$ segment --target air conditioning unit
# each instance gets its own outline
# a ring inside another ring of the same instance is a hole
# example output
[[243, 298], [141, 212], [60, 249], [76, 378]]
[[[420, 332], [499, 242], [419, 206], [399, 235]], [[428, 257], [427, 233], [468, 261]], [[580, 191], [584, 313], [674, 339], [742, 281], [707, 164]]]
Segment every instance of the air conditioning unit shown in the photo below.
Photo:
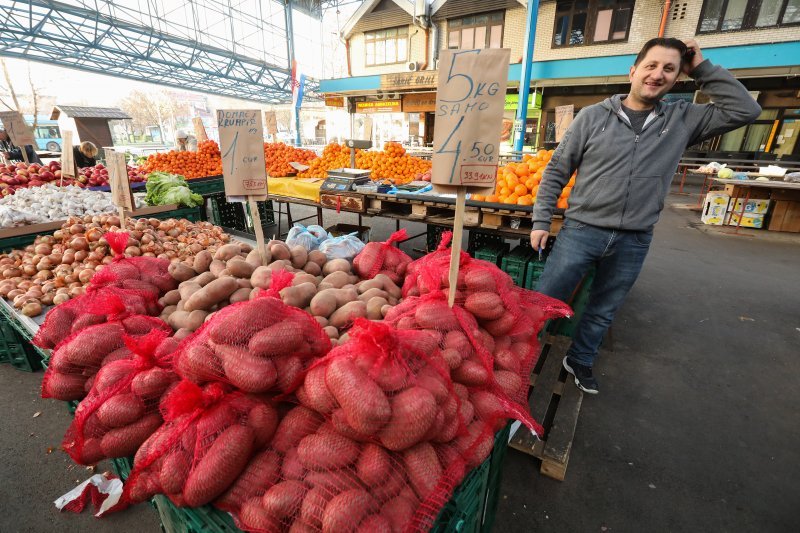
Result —
[[411, 72], [414, 72], [420, 70], [420, 64], [417, 62], [409, 62], [407, 65], [407, 70]]

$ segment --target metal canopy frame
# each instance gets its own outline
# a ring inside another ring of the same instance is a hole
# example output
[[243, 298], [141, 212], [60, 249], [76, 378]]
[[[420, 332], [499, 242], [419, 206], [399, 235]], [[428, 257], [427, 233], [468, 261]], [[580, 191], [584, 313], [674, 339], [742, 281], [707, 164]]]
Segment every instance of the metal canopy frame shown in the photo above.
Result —
[[[14, 57], [162, 85], [274, 104], [291, 102], [292, 85], [290, 57], [294, 55], [286, 27], [286, 14], [294, 5], [293, 0], [14, 0], [0, 0], [0, 56]], [[313, 14], [345, 2], [305, 0], [297, 8]], [[318, 91], [318, 81], [306, 79], [305, 93], [312, 96]]]

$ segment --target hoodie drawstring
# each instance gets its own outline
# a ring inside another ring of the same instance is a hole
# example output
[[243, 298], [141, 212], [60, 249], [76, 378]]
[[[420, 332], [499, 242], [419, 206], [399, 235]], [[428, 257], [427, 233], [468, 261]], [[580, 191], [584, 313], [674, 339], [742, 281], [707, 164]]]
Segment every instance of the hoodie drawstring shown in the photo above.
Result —
[[607, 116], [603, 126], [601, 132], [604, 132], [606, 128], [608, 122], [612, 115], [613, 111], [613, 107], [609, 109], [609, 112]]

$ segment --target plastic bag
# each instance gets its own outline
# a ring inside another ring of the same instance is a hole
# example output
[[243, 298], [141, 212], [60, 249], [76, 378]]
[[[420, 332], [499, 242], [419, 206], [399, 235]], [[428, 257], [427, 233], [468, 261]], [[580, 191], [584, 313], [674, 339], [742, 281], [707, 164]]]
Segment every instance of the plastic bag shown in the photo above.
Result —
[[135, 455], [133, 468], [124, 488], [123, 500], [128, 503], [142, 502], [157, 494], [165, 494], [178, 506], [196, 507], [207, 504], [222, 495], [236, 480], [254, 455], [264, 449], [272, 438], [278, 423], [278, 411], [269, 400], [240, 392], [220, 383], [213, 383], [202, 387], [185, 380], [179, 383], [162, 398], [161, 411], [165, 423], [143, 443]]
[[163, 422], [158, 409], [162, 395], [180, 379], [172, 370], [172, 357], [179, 342], [161, 330], [154, 330], [148, 334], [137, 339], [129, 336], [124, 337], [126, 347], [133, 354], [131, 358], [118, 360], [108, 364], [99, 371], [87, 396], [79, 405], [74, 418], [62, 441], [62, 447], [77, 464], [92, 465], [105, 458], [129, 457], [136, 453], [139, 447]]
[[192, 337], [182, 344], [175, 361], [176, 371], [183, 377], [201, 385], [213, 381], [228, 383], [243, 391], [257, 393], [272, 391], [291, 392], [299, 383], [303, 372], [314, 360], [327, 354], [331, 347], [330, 340], [317, 321], [303, 310], [284, 304], [278, 296], [281, 290], [291, 284], [294, 275], [284, 271], [277, 271], [272, 277], [270, 290], [251, 300], [231, 305], [215, 313]]
[[322, 242], [329, 238], [326, 230], [320, 226], [316, 225], [312, 225], [305, 227], [300, 224], [296, 224], [289, 230], [285, 243], [289, 247], [300, 245], [310, 251], [318, 249]]
[[403, 229], [394, 233], [384, 242], [371, 242], [365, 245], [364, 249], [356, 256], [353, 262], [354, 271], [363, 279], [371, 279], [383, 272], [396, 284], [402, 284], [408, 265], [412, 262], [412, 258], [392, 244], [408, 238], [407, 231]]
[[319, 250], [325, 254], [328, 260], [339, 259], [346, 259], [351, 261], [364, 249], [365, 245], [357, 236], [357, 232], [337, 237], [329, 238], [319, 245]]

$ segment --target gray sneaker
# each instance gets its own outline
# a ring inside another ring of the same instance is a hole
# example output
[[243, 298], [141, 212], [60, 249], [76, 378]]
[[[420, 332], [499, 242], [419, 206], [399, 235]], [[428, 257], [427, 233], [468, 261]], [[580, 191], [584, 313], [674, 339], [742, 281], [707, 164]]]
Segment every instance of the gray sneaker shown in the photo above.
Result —
[[584, 392], [590, 394], [598, 394], [599, 390], [597, 380], [593, 377], [592, 368], [584, 365], [573, 362], [570, 362], [568, 356], [565, 356], [563, 360], [563, 366], [574, 378], [575, 383], [578, 388]]

